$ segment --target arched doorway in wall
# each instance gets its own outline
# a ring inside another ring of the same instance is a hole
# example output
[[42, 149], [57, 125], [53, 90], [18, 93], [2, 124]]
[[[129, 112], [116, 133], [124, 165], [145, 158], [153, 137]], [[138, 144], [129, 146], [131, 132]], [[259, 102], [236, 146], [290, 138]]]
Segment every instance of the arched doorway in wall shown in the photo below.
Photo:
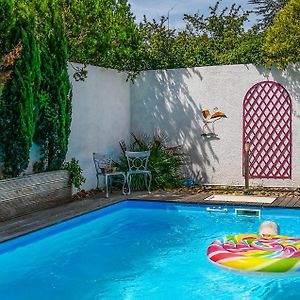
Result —
[[[272, 81], [264, 81], [255, 84], [249, 89], [244, 98], [243, 109], [243, 129], [242, 150], [246, 142], [250, 142], [250, 151], [249, 172], [250, 178], [270, 178], [291, 179], [292, 173], [292, 105], [290, 96], [288, 92], [283, 86], [276, 82]], [[244, 176], [244, 149], [243, 152], [243, 166], [242, 168]]]

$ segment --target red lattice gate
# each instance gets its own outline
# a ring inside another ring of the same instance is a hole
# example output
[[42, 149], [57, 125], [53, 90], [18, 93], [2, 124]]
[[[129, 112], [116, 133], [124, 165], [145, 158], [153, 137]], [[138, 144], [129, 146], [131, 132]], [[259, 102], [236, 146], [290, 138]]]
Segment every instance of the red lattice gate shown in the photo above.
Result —
[[[245, 96], [243, 107], [243, 149], [246, 142], [251, 143], [250, 151], [249, 174], [251, 178], [277, 178], [286, 179], [291, 178], [291, 161], [292, 139], [291, 133], [292, 125], [292, 120], [291, 99], [286, 89], [276, 82], [270, 81], [264, 81], [258, 83], [251, 87]], [[243, 152], [243, 176], [244, 174], [244, 150]]]

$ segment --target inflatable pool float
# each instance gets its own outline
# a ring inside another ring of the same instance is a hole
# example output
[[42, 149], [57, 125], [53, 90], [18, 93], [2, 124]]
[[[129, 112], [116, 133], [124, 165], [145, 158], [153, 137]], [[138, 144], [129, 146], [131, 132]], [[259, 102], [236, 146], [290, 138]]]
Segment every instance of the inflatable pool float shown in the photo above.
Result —
[[207, 256], [210, 261], [221, 267], [227, 268], [238, 271], [261, 272], [268, 272], [281, 273], [293, 271], [294, 272], [300, 272], [300, 239], [292, 237], [277, 235], [244, 234], [228, 236], [226, 236], [223, 243], [218, 240], [214, 241], [207, 249]]

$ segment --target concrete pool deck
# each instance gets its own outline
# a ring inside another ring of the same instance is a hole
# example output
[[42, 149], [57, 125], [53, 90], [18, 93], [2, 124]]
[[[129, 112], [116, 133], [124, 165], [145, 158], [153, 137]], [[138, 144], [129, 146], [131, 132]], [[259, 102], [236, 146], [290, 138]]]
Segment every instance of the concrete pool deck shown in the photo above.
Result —
[[43, 210], [10, 220], [11, 221], [0, 222], [0, 242], [1, 242], [38, 230], [48, 226], [53, 225], [80, 215], [126, 200], [162, 201], [197, 204], [222, 205], [235, 205], [258, 206], [269, 207], [292, 208], [300, 208], [300, 197], [278, 197], [271, 203], [250, 203], [222, 201], [212, 201], [205, 199], [213, 193], [200, 193], [194, 194], [179, 192], [156, 191], [150, 194], [142, 192], [134, 193], [129, 196], [119, 195], [112, 195], [108, 199], [103, 197], [103, 194], [98, 194], [91, 197], [75, 201], [53, 208]]

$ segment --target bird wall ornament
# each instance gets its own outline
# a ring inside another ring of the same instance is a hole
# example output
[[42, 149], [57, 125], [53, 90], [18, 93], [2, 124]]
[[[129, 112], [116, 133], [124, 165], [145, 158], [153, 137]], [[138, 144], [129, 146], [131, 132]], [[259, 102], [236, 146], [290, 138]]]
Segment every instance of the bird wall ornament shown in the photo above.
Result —
[[[202, 113], [204, 120], [204, 124], [202, 130], [203, 131], [202, 136], [213, 135], [213, 136], [217, 136], [215, 132], [215, 130], [214, 123], [224, 118], [228, 118], [227, 117], [223, 112], [219, 111], [217, 107], [215, 107], [213, 113], [210, 113], [210, 111], [206, 109], [202, 111]], [[211, 131], [209, 127], [209, 126], [211, 123]]]

